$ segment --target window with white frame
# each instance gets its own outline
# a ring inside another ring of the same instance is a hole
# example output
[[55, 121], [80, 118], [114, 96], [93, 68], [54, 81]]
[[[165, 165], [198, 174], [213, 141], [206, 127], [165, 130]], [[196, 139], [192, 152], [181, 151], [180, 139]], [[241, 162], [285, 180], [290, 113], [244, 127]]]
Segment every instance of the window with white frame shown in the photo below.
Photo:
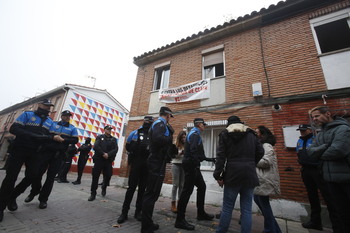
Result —
[[350, 48], [350, 8], [343, 10], [312, 19], [310, 21], [311, 26], [314, 38], [316, 43], [317, 49], [319, 54], [322, 54], [336, 51]]
[[[211, 158], [216, 158], [217, 144], [218, 146], [219, 136], [220, 132], [226, 127], [222, 126], [217, 126], [215, 127], [206, 127], [204, 131], [201, 134], [202, 139], [205, 153], [206, 157]], [[211, 169], [215, 168], [215, 164], [212, 162], [203, 161], [200, 166], [203, 168]]]
[[208, 79], [223, 76], [225, 75], [224, 68], [224, 56], [223, 45], [219, 45], [219, 46], [202, 51], [202, 55], [203, 73], [203, 79]]
[[154, 81], [153, 90], [165, 89], [168, 88], [169, 84], [170, 72], [170, 64], [167, 65], [159, 67], [155, 67]]

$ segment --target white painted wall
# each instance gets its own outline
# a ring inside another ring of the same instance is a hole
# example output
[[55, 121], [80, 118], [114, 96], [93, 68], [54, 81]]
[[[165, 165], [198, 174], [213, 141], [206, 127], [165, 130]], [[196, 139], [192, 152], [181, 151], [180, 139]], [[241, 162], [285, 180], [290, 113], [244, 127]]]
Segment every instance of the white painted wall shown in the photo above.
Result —
[[[70, 105], [69, 107], [70, 99], [74, 97], [74, 92], [82, 95], [93, 100], [101, 103], [104, 105], [123, 113], [124, 115], [123, 119], [121, 123], [121, 128], [120, 135], [118, 139], [118, 145], [119, 149], [116, 158], [114, 162], [114, 168], [120, 168], [122, 156], [123, 148], [125, 140], [125, 136], [121, 135], [124, 130], [125, 123], [126, 124], [127, 124], [129, 115], [128, 114], [123, 106], [119, 105], [116, 101], [104, 92], [102, 92], [80, 88], [75, 87], [75, 88], [70, 89], [67, 94], [65, 101], [63, 104], [62, 109], [64, 110], [66, 109], [71, 110]], [[87, 166], [92, 166], [93, 164], [91, 163], [87, 163]]]

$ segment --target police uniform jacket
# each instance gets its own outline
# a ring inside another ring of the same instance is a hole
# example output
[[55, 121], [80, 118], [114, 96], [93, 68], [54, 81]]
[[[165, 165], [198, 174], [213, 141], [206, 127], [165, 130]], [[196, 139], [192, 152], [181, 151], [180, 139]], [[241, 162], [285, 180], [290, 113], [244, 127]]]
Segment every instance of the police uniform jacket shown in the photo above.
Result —
[[116, 156], [117, 151], [118, 153], [118, 148], [117, 139], [114, 137], [110, 135], [111, 136], [104, 135], [106, 134], [102, 134], [98, 136], [97, 137], [94, 146], [94, 150], [95, 152], [93, 158], [94, 161], [101, 160], [106, 160], [103, 158], [103, 154], [106, 153], [108, 154], [108, 161], [113, 162]]
[[316, 168], [319, 164], [319, 162], [317, 158], [313, 158], [311, 157], [307, 154], [307, 150], [311, 145], [313, 141], [314, 138], [312, 133], [311, 133], [303, 137], [301, 135], [298, 141], [296, 148], [298, 159], [299, 164], [300, 164], [305, 167], [314, 167]]
[[152, 125], [149, 132], [150, 146], [150, 155], [148, 161], [162, 162], [167, 160], [167, 151], [172, 144], [173, 138], [173, 132], [171, 128], [167, 123], [165, 119], [161, 117], [159, 117]]
[[57, 122], [53, 122], [52, 126], [50, 128], [50, 133], [52, 136], [56, 135], [60, 135], [64, 140], [62, 143], [54, 141], [51, 142], [46, 144], [43, 149], [47, 151], [59, 151], [63, 153], [67, 151], [69, 144], [76, 144], [78, 141], [78, 133], [76, 127], [75, 127], [71, 124], [68, 122], [61, 121]]
[[44, 142], [52, 140], [52, 136], [49, 135], [49, 130], [53, 123], [52, 119], [46, 115], [38, 115], [36, 111], [35, 112], [31, 111], [26, 111], [19, 116], [11, 126], [9, 131], [16, 136], [14, 143], [14, 147], [21, 147], [36, 150]]
[[185, 145], [185, 150], [183, 159], [183, 163], [190, 163], [195, 166], [200, 166], [200, 162], [201, 162], [206, 158], [205, 154], [202, 140], [200, 135], [200, 131], [197, 127], [193, 127], [195, 128], [192, 128], [188, 135], [187, 134]]
[[126, 149], [129, 153], [128, 157], [129, 163], [136, 162], [145, 162], [149, 155], [149, 138], [148, 129], [144, 129], [142, 125], [140, 128], [131, 132], [127, 139], [126, 145]]

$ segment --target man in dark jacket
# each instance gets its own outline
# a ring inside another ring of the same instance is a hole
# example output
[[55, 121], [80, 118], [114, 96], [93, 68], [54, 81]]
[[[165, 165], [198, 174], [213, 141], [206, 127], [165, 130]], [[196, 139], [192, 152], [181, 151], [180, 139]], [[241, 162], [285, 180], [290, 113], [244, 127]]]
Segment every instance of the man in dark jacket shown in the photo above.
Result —
[[141, 222], [142, 217], [141, 213], [142, 207], [142, 198], [145, 191], [147, 180], [148, 173], [147, 166], [147, 160], [149, 156], [149, 137], [148, 132], [151, 126], [154, 121], [152, 116], [145, 116], [143, 124], [140, 128], [131, 132], [127, 139], [126, 145], [126, 149], [128, 153], [128, 161], [130, 168], [128, 183], [128, 188], [126, 192], [121, 214], [117, 221], [119, 224], [125, 222], [128, 218], [128, 213], [133, 196], [136, 189], [138, 186], [138, 191], [136, 203], [136, 208], [134, 217]]
[[77, 165], [78, 175], [77, 180], [72, 182], [74, 185], [78, 185], [81, 184], [81, 180], [83, 172], [89, 157], [89, 154], [92, 148], [91, 142], [91, 138], [89, 137], [87, 137], [84, 144], [79, 147], [78, 150], [80, 152], [78, 161]]
[[184, 155], [182, 163], [185, 175], [184, 186], [179, 199], [175, 227], [188, 230], [194, 230], [194, 225], [188, 223], [185, 218], [185, 214], [188, 202], [195, 186], [197, 187], [197, 220], [212, 220], [214, 217], [214, 215], [206, 213], [204, 209], [206, 185], [200, 170], [200, 163], [205, 160], [209, 161], [208, 160], [205, 155], [202, 139], [200, 135], [201, 132], [204, 131], [206, 124], [202, 118], [194, 118], [194, 126], [188, 134], [186, 138]]
[[298, 161], [301, 166], [301, 173], [302, 179], [306, 188], [310, 205], [311, 211], [310, 221], [301, 224], [304, 228], [322, 230], [321, 210], [321, 206], [320, 201], [318, 194], [319, 189], [326, 203], [330, 218], [332, 222], [334, 232], [337, 232], [336, 228], [338, 219], [336, 215], [336, 211], [334, 206], [331, 200], [330, 192], [328, 188], [327, 184], [323, 179], [320, 173], [318, 168], [319, 164], [319, 160], [316, 158], [312, 158], [307, 154], [307, 150], [312, 143], [314, 137], [313, 136], [311, 125], [307, 124], [300, 124], [297, 130], [300, 131], [300, 137], [297, 143], [296, 149], [298, 157]]
[[94, 165], [92, 172], [92, 176], [91, 193], [90, 198], [89, 196], [88, 201], [93, 201], [96, 197], [96, 191], [98, 187], [98, 181], [102, 171], [104, 175], [104, 181], [102, 187], [101, 195], [104, 196], [106, 195], [106, 189], [109, 184], [110, 180], [112, 176], [113, 170], [112, 164], [115, 158], [118, 151], [118, 143], [116, 138], [111, 135], [112, 127], [108, 125], [104, 127], [104, 134], [97, 136], [94, 146], [94, 150], [95, 152], [93, 157]]
[[142, 220], [141, 233], [152, 233], [159, 228], [159, 225], [154, 223], [152, 219], [153, 212], [155, 203], [159, 197], [164, 179], [165, 172], [166, 168], [166, 163], [171, 160], [168, 156], [168, 151], [172, 144], [174, 131], [173, 130], [169, 123], [172, 116], [173, 118], [172, 111], [167, 107], [160, 107], [159, 117], [152, 125], [149, 132], [150, 144], [150, 153], [149, 157], [147, 161], [148, 171], [148, 178], [145, 193], [143, 197], [142, 212]]
[[308, 150], [308, 153], [311, 157], [319, 159], [321, 164], [321, 170], [324, 179], [328, 184], [331, 194], [333, 203], [334, 203], [342, 225], [342, 231], [338, 232], [349, 232], [350, 226], [350, 126], [349, 122], [342, 118], [338, 117], [333, 118], [329, 108], [326, 106], [319, 106], [310, 110], [309, 113], [315, 124], [321, 127], [321, 131], [317, 135], [312, 144]]
[[[78, 142], [78, 133], [76, 127], [69, 123], [71, 115], [70, 110], [66, 110], [61, 113], [61, 121], [58, 122], [54, 122], [50, 130], [50, 134], [55, 135], [59, 135], [63, 140], [60, 142], [53, 141], [44, 145], [41, 154], [41, 164], [39, 170], [39, 176], [33, 180], [31, 192], [25, 200], [25, 202], [31, 202], [37, 194], [40, 194], [38, 199], [40, 200], [39, 208], [44, 210], [47, 206], [47, 202], [52, 190], [54, 183], [54, 179], [59, 169], [66, 152], [69, 145], [73, 145]], [[41, 184], [42, 176], [46, 173], [46, 178], [45, 182], [43, 186]]]
[[27, 111], [21, 114], [11, 126], [9, 131], [16, 136], [13, 146], [12, 156], [10, 158], [6, 175], [2, 183], [0, 190], [0, 222], [3, 218], [3, 212], [6, 207], [7, 206], [10, 211], [15, 211], [18, 207], [16, 201], [11, 198], [17, 178], [23, 164], [26, 166], [26, 170], [27, 184], [23, 184], [26, 187], [31, 184], [33, 179], [38, 175], [38, 170], [40, 163], [40, 159], [38, 153], [37, 153], [43, 143], [49, 140], [55, 140], [59, 141], [63, 139], [58, 136], [53, 138], [49, 136], [49, 130], [53, 123], [52, 119], [48, 117], [52, 104], [49, 100], [45, 99], [39, 102], [37, 111]]
[[240, 118], [236, 116], [230, 116], [227, 121], [227, 128], [220, 133], [214, 174], [213, 175], [221, 187], [224, 187], [223, 205], [217, 232], [227, 232], [229, 227], [237, 195], [240, 194], [241, 220], [241, 232], [250, 232], [252, 224], [252, 204], [254, 188], [260, 184], [256, 172], [256, 165], [263, 156], [264, 154], [264, 150], [254, 131], [240, 121]]

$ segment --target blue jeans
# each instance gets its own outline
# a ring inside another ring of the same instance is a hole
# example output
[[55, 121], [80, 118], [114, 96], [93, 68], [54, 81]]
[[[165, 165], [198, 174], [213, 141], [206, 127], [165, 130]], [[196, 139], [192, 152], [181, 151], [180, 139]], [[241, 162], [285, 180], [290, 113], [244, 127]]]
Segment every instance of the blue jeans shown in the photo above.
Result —
[[254, 195], [254, 200], [257, 205], [261, 211], [264, 217], [264, 233], [282, 233], [282, 232], [273, 214], [273, 212], [271, 208], [269, 200], [269, 196], [266, 196]]
[[226, 232], [228, 231], [232, 216], [232, 212], [234, 208], [235, 202], [238, 194], [240, 194], [241, 221], [241, 233], [250, 233], [252, 225], [252, 206], [253, 192], [254, 188], [244, 188], [239, 186], [235, 187], [224, 186], [224, 193], [222, 210], [219, 224], [216, 230], [217, 233]]

